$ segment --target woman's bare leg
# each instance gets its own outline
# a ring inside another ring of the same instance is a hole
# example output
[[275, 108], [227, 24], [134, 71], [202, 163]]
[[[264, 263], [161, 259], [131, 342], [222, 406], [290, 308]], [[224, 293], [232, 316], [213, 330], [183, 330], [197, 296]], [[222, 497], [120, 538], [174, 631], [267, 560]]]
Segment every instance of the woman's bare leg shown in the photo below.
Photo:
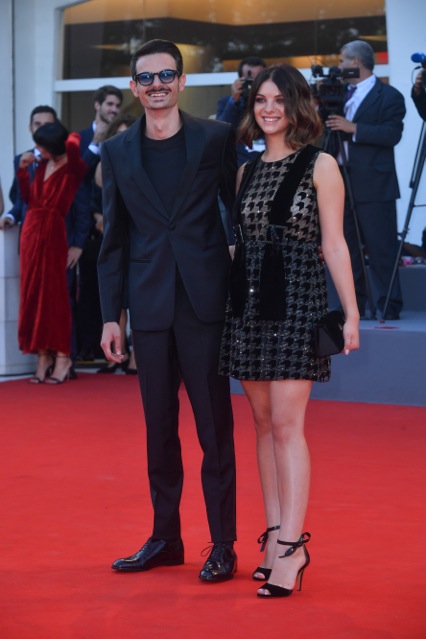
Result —
[[[310, 457], [304, 433], [305, 413], [312, 385], [312, 382], [305, 380], [281, 380], [270, 383], [270, 397], [272, 437], [278, 488], [278, 496], [280, 511], [280, 540], [294, 542], [302, 535], [309, 494], [310, 474]], [[269, 582], [289, 589], [293, 589], [298, 570], [306, 563], [303, 548], [299, 548], [291, 556], [281, 559], [288, 547], [276, 544], [272, 571]], [[260, 589], [260, 593], [268, 595], [267, 591]]]

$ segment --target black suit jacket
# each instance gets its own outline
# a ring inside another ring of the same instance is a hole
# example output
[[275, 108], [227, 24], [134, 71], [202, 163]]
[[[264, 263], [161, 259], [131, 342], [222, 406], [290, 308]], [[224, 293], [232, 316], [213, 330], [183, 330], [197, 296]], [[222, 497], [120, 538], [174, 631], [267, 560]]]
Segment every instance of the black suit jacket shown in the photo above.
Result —
[[[177, 268], [195, 312], [202, 322], [218, 322], [224, 318], [230, 260], [227, 242], [218, 204], [219, 194], [228, 211], [232, 209], [235, 193], [236, 167], [234, 134], [228, 124], [211, 120], [204, 120], [181, 113], [186, 146], [187, 160], [172, 212], [167, 211], [144, 169], [140, 142], [145, 128], [144, 116], [126, 131], [105, 142], [102, 147], [104, 234], [98, 266], [103, 322], [119, 320], [123, 299], [124, 283], [127, 277], [131, 325], [133, 330], [165, 330], [171, 326], [174, 314], [176, 275]], [[164, 188], [167, 189], [167, 175], [164, 175]]]
[[[17, 172], [22, 154], [17, 154], [14, 159], [14, 177], [9, 196], [13, 204], [12, 208], [7, 212], [14, 217], [15, 224], [22, 224], [25, 218], [27, 207], [22, 198], [17, 177]], [[28, 167], [31, 182], [33, 181], [35, 173], [36, 166], [35, 162]], [[33, 152], [34, 148], [28, 151]]]
[[358, 107], [353, 120], [357, 124], [356, 143], [349, 139], [348, 164], [355, 202], [374, 202], [394, 200], [400, 196], [394, 158], [394, 147], [401, 139], [403, 128], [403, 120], [406, 111], [404, 99], [401, 93], [392, 87], [377, 80], [375, 85]]

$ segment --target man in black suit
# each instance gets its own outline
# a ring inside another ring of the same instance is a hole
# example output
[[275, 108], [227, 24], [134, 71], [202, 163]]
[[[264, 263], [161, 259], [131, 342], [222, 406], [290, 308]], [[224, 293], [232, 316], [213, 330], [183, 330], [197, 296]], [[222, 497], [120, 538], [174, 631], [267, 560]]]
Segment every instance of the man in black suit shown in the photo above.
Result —
[[122, 571], [141, 571], [164, 565], [182, 565], [184, 558], [179, 509], [183, 479], [182, 459], [178, 433], [179, 387], [182, 377], [193, 408], [199, 440], [203, 451], [202, 483], [209, 527], [213, 546], [199, 576], [209, 583], [233, 578], [238, 562], [232, 545], [236, 537], [235, 512], [235, 466], [232, 412], [228, 379], [218, 375], [218, 360], [226, 299], [230, 257], [218, 205], [219, 193], [229, 212], [234, 200], [236, 172], [235, 142], [231, 127], [224, 123], [192, 117], [178, 109], [178, 95], [186, 86], [181, 53], [174, 43], [163, 40], [153, 40], [143, 45], [132, 58], [130, 88], [145, 110], [145, 115], [126, 131], [105, 142], [102, 147], [104, 235], [98, 266], [102, 311], [104, 323], [102, 346], [108, 360], [119, 363], [123, 358], [119, 322], [125, 291], [128, 298], [134, 348], [147, 428], [148, 470], [154, 514], [152, 535], [141, 549], [132, 556], [114, 561], [113, 568]]
[[[100, 157], [100, 147], [106, 131], [115, 118], [119, 115], [123, 98], [121, 90], [112, 85], [103, 85], [93, 95], [93, 105], [95, 117], [92, 123], [80, 132], [80, 150], [89, 168], [71, 209], [72, 213], [79, 201], [85, 209], [88, 221], [88, 231], [79, 258], [78, 301], [75, 294], [72, 305], [74, 322], [73, 327], [73, 350], [74, 356], [78, 350], [78, 360], [92, 360], [102, 355], [99, 345], [99, 338], [102, 328], [102, 320], [100, 310], [96, 262], [99, 254], [100, 243], [95, 221], [91, 212], [91, 201], [94, 173]], [[74, 291], [77, 292], [77, 280], [75, 272], [70, 272], [73, 281], [69, 283]]]
[[[405, 110], [404, 98], [400, 92], [377, 79], [373, 73], [374, 65], [374, 51], [368, 43], [360, 40], [343, 45], [340, 54], [340, 69], [358, 67], [361, 75], [350, 81], [356, 88], [351, 97], [344, 104], [345, 115], [329, 115], [325, 124], [333, 131], [344, 132], [349, 178], [361, 234], [368, 256], [370, 273], [378, 294], [377, 307], [383, 311], [398, 252], [396, 200], [400, 195], [394, 158], [394, 147], [401, 140]], [[367, 297], [360, 253], [354, 218], [346, 199], [345, 212], [345, 235], [350, 251], [358, 304], [361, 317], [365, 314]], [[402, 297], [398, 274], [392, 287], [386, 319], [398, 320], [402, 306]]]

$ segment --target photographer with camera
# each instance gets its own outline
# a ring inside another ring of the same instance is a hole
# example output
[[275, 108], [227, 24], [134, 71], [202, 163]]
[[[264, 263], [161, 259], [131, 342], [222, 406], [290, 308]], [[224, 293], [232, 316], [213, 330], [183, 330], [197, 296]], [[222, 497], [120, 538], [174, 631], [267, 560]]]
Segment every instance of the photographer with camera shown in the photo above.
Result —
[[[415, 82], [412, 88], [411, 96], [419, 114], [422, 119], [426, 122], [426, 68], [423, 68], [418, 74], [416, 78]], [[425, 57], [425, 65], [426, 63], [426, 55]]]
[[[340, 52], [339, 69], [359, 67], [359, 78], [352, 78], [344, 100], [344, 115], [330, 114], [324, 123], [330, 130], [343, 132], [348, 174], [356, 212], [356, 220], [347, 198], [345, 204], [345, 235], [350, 251], [359, 311], [364, 317], [367, 298], [365, 280], [356, 225], [357, 221], [368, 258], [371, 279], [377, 292], [377, 307], [383, 312], [398, 251], [396, 199], [400, 197], [394, 158], [394, 147], [401, 139], [406, 108], [402, 94], [391, 86], [383, 83], [373, 74], [374, 64], [374, 51], [367, 42], [357, 40], [344, 45]], [[393, 283], [386, 312], [386, 319], [397, 320], [402, 306], [402, 298], [398, 274]]]
[[[231, 86], [231, 96], [224, 96], [218, 101], [216, 115], [216, 119], [230, 123], [235, 132], [236, 131], [246, 110], [248, 96], [254, 80], [260, 71], [266, 67], [266, 63], [259, 57], [253, 55], [242, 60], [238, 66], [238, 77]], [[238, 166], [240, 166], [251, 158], [264, 150], [264, 142], [262, 139], [258, 144], [254, 144], [252, 149], [240, 143], [236, 145]]]

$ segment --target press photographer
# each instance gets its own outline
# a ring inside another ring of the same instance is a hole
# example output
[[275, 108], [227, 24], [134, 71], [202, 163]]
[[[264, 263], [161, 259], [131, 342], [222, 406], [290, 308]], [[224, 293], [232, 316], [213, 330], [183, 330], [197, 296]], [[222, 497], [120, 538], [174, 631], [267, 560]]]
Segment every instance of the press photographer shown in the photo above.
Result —
[[412, 88], [411, 96], [421, 118], [426, 122], [426, 55], [423, 53], [416, 53], [411, 56], [411, 60], [414, 62], [420, 62], [422, 70], [417, 74], [415, 82]]
[[[216, 119], [230, 123], [235, 131], [236, 131], [245, 112], [249, 92], [252, 84], [258, 73], [266, 67], [266, 63], [259, 57], [253, 55], [242, 60], [238, 66], [238, 77], [233, 83], [231, 89], [231, 96], [223, 96], [218, 102], [217, 106]], [[255, 155], [264, 150], [264, 143], [259, 140], [257, 145], [254, 144], [252, 149], [239, 142], [236, 147], [238, 164], [240, 166]]]
[[[374, 52], [369, 43], [359, 40], [345, 44], [341, 49], [339, 66], [340, 70], [359, 68], [359, 78], [351, 78], [350, 87], [344, 97], [343, 114], [329, 114], [324, 123], [331, 131], [345, 132], [345, 144], [348, 170], [357, 216], [355, 220], [348, 202], [345, 202], [345, 236], [350, 250], [360, 316], [365, 316], [367, 298], [366, 285], [356, 227], [357, 220], [364, 248], [368, 256], [369, 270], [377, 295], [374, 305], [383, 312], [397, 252], [397, 226], [396, 199], [400, 197], [394, 158], [394, 148], [402, 136], [405, 105], [403, 95], [390, 85], [383, 83], [374, 75]], [[403, 303], [398, 277], [396, 277], [391, 291], [386, 319], [397, 320]]]
[[359, 78], [359, 68], [353, 68], [341, 69], [338, 67], [330, 67], [328, 74], [325, 74], [322, 66], [318, 65], [312, 65], [311, 68], [313, 79], [321, 78], [319, 81], [311, 83], [311, 90], [318, 107], [318, 111], [324, 122], [329, 115], [336, 114], [343, 115], [343, 108], [348, 85], [343, 81], [353, 78]]

